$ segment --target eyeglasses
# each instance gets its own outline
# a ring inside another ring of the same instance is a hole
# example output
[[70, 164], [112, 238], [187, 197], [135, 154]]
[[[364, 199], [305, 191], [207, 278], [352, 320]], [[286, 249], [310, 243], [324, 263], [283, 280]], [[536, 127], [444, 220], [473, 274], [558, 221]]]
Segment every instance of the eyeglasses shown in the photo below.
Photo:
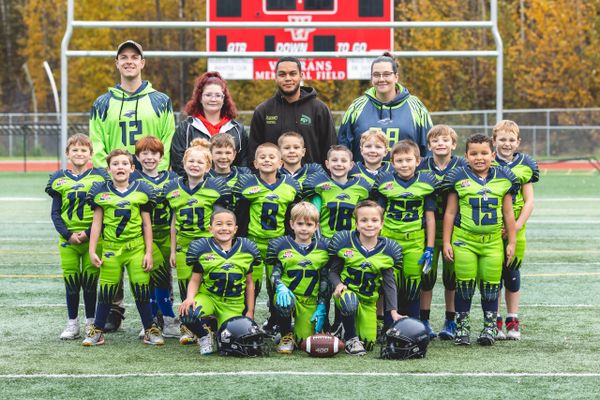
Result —
[[376, 72], [371, 75], [373, 79], [382, 79], [380, 78], [388, 79], [392, 77], [395, 73], [391, 71], [387, 71], [382, 73]]
[[221, 100], [225, 98], [224, 94], [220, 93], [203, 93], [202, 96], [203, 98], [208, 99], [214, 99]]

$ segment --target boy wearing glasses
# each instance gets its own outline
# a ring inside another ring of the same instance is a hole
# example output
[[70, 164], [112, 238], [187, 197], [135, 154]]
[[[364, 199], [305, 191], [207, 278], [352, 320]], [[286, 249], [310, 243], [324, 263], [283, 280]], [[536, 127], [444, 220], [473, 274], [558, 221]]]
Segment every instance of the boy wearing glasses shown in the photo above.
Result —
[[353, 153], [355, 162], [364, 161], [360, 149], [360, 138], [362, 134], [372, 128], [379, 128], [386, 134], [390, 148], [400, 140], [409, 139], [416, 143], [419, 147], [421, 157], [427, 154], [427, 142], [426, 137], [432, 123], [428, 110], [416, 96], [411, 95], [407, 89], [399, 83], [398, 66], [390, 53], [387, 52], [375, 59], [371, 65], [371, 82], [373, 86], [366, 91], [364, 95], [354, 100], [344, 115], [338, 134], [338, 143], [347, 146]]
[[253, 157], [258, 146], [266, 142], [277, 143], [279, 138], [284, 132], [293, 131], [298, 132], [303, 137], [306, 150], [302, 163], [319, 163], [323, 166], [327, 156], [327, 151], [331, 145], [337, 144], [337, 140], [332, 116], [330, 110], [321, 100], [317, 99], [317, 93], [314, 88], [301, 86], [303, 75], [300, 61], [294, 57], [283, 57], [277, 61], [275, 69], [275, 79], [277, 86], [277, 91], [275, 95], [256, 107], [251, 123], [249, 142], [249, 157]]

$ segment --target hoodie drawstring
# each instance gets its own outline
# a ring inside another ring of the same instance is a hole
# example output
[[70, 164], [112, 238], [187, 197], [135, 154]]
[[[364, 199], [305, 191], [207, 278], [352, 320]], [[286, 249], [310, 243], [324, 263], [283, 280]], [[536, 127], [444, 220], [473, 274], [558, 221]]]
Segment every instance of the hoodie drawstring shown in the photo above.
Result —
[[123, 106], [124, 106], [125, 97], [124, 93], [122, 93], [121, 104], [119, 114], [119, 120], [121, 120]]

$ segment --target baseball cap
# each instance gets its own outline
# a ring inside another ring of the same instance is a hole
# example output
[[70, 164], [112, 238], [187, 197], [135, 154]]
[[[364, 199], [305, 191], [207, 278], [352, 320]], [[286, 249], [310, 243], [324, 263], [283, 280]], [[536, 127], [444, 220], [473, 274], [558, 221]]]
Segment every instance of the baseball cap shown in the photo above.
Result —
[[142, 46], [138, 43], [132, 40], [128, 40], [118, 45], [116, 57], [117, 56], [126, 48], [132, 48], [138, 51], [138, 52], [143, 59], [144, 55], [143, 57], [143, 51]]

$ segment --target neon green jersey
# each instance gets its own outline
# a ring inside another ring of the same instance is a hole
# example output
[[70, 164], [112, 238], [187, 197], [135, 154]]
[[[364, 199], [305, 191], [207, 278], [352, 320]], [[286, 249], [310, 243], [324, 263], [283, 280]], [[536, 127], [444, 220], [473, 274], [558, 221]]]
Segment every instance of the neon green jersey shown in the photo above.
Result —
[[[170, 231], [171, 216], [171, 209], [166, 201], [162, 201], [153, 208], [151, 215], [152, 227], [153, 233], [159, 233], [164, 234]], [[130, 179], [131, 181], [138, 180], [142, 180], [152, 187], [153, 191], [160, 194], [169, 181], [177, 179], [178, 175], [174, 172], [170, 171], [162, 171], [155, 177], [151, 177], [139, 170], [135, 170]]]
[[273, 266], [278, 265], [281, 267], [281, 280], [296, 296], [311, 297], [316, 298], [319, 293], [319, 284], [321, 277], [321, 272], [329, 260], [328, 248], [329, 242], [326, 238], [314, 239], [308, 247], [304, 248], [294, 241], [292, 237], [288, 235], [270, 240], [267, 250], [266, 263]]
[[507, 167], [491, 167], [487, 177], [484, 179], [473, 173], [469, 167], [462, 167], [453, 169], [444, 179], [442, 185], [444, 190], [451, 190], [456, 192], [458, 196], [458, 211], [454, 225], [473, 233], [484, 234], [500, 233], [503, 225], [502, 205], [504, 196], [508, 194], [515, 195], [519, 188], [517, 178]]
[[219, 177], [208, 177], [192, 189], [188, 186], [187, 181], [182, 178], [178, 178], [169, 182], [164, 188], [163, 195], [171, 208], [175, 222], [178, 236], [187, 239], [193, 239], [203, 237], [210, 237], [211, 233], [208, 230], [211, 215], [215, 206], [218, 205], [226, 208], [230, 207], [228, 200], [231, 198], [231, 190], [224, 180]]
[[518, 218], [524, 205], [524, 200], [522, 186], [528, 183], [535, 183], [539, 181], [539, 170], [536, 162], [529, 155], [522, 153], [515, 153], [512, 161], [508, 162], [496, 156], [495, 165], [508, 167], [518, 178], [520, 185], [519, 191], [517, 193], [514, 200], [513, 206], [515, 218]]
[[[428, 171], [434, 174], [435, 177], [440, 184], [445, 176], [454, 168], [459, 167], [467, 166], [466, 162], [463, 157], [456, 156], [452, 156], [448, 165], [443, 169], [438, 168], [432, 155], [423, 159], [417, 168], [417, 171]], [[441, 231], [443, 219], [446, 207], [447, 199], [447, 191], [438, 191], [436, 194], [436, 204], [437, 206], [435, 211], [436, 225], [436, 230]]]
[[296, 181], [288, 175], [279, 175], [276, 182], [271, 185], [266, 183], [254, 175], [240, 175], [236, 184], [233, 190], [237, 202], [245, 200], [250, 204], [250, 219], [248, 227], [248, 236], [252, 238], [268, 239], [284, 235], [286, 222], [285, 220], [287, 211], [291, 204], [299, 198], [300, 189]]
[[336, 232], [353, 229], [355, 225], [353, 217], [353, 212], [357, 203], [368, 198], [372, 186], [363, 178], [359, 176], [350, 178], [345, 184], [338, 183], [322, 172], [321, 174], [312, 175], [306, 179], [303, 186], [303, 197], [309, 198], [315, 195], [321, 197], [320, 221], [321, 233], [326, 237], [332, 237]]
[[349, 177], [354, 176], [360, 176], [364, 178], [371, 186], [374, 185], [376, 179], [379, 174], [387, 172], [392, 172], [393, 168], [391, 164], [386, 161], [382, 162], [381, 166], [378, 170], [373, 172], [366, 167], [362, 161], [357, 161], [348, 174]]
[[202, 273], [202, 282], [199, 288], [198, 292], [226, 298], [244, 298], [246, 290], [246, 276], [252, 273], [252, 268], [261, 264], [260, 253], [255, 243], [245, 238], [235, 238], [230, 251], [224, 251], [213, 238], [201, 238], [191, 242], [186, 255], [186, 263], [193, 268], [192, 272]]
[[424, 171], [418, 173], [408, 180], [403, 180], [394, 171], [378, 175], [373, 192], [379, 204], [384, 207], [385, 215], [382, 236], [394, 238], [399, 234], [421, 230], [425, 227], [425, 211], [434, 211], [436, 207], [434, 192], [440, 187], [438, 181], [431, 172]]
[[342, 283], [358, 295], [359, 299], [374, 302], [379, 298], [379, 289], [381, 285], [383, 270], [393, 268], [402, 269], [402, 248], [398, 243], [390, 239], [380, 237], [376, 246], [371, 250], [365, 250], [359, 240], [358, 231], [343, 231], [335, 234], [331, 240], [329, 247], [330, 256], [339, 257], [344, 264], [340, 275]]
[[121, 192], [114, 188], [112, 181], [109, 182], [95, 183], [88, 194], [88, 201], [92, 208], [98, 207], [102, 207], [104, 212], [103, 221], [103, 239], [110, 242], [114, 242], [125, 243], [134, 239], [137, 239], [143, 235], [142, 224], [141, 211], [151, 212], [152, 208], [156, 203], [156, 196], [151, 187], [146, 183], [142, 181], [133, 181], [125, 192]]
[[303, 165], [299, 170], [293, 173], [289, 172], [288, 170], [283, 167], [279, 170], [280, 174], [288, 175], [292, 177], [301, 186], [305, 180], [310, 176], [314, 174], [321, 173], [325, 173], [324, 169], [320, 164], [314, 163], [309, 163]]
[[[168, 96], [163, 93], [156, 91], [148, 81], [144, 81], [135, 93], [129, 93], [123, 90], [119, 85], [108, 88], [108, 92], [97, 98], [91, 109], [89, 121], [89, 134], [94, 150], [92, 160], [94, 167], [106, 167], [106, 155], [116, 148], [126, 148], [131, 154], [135, 154], [135, 143], [144, 136], [154, 136], [158, 138], [166, 149], [170, 149], [173, 135], [175, 131], [175, 123], [171, 100]], [[159, 165], [159, 170], [166, 170], [169, 166], [169, 152], [167, 151]]]
[[68, 170], [60, 170], [52, 174], [50, 177], [45, 190], [53, 199], [53, 209], [52, 216], [53, 222], [57, 230], [64, 238], [68, 240], [72, 232], [78, 232], [86, 230], [90, 228], [93, 216], [92, 210], [86, 201], [86, 197], [93, 184], [97, 182], [104, 182], [111, 179], [104, 169], [93, 168], [87, 170], [80, 175], [76, 175]]

